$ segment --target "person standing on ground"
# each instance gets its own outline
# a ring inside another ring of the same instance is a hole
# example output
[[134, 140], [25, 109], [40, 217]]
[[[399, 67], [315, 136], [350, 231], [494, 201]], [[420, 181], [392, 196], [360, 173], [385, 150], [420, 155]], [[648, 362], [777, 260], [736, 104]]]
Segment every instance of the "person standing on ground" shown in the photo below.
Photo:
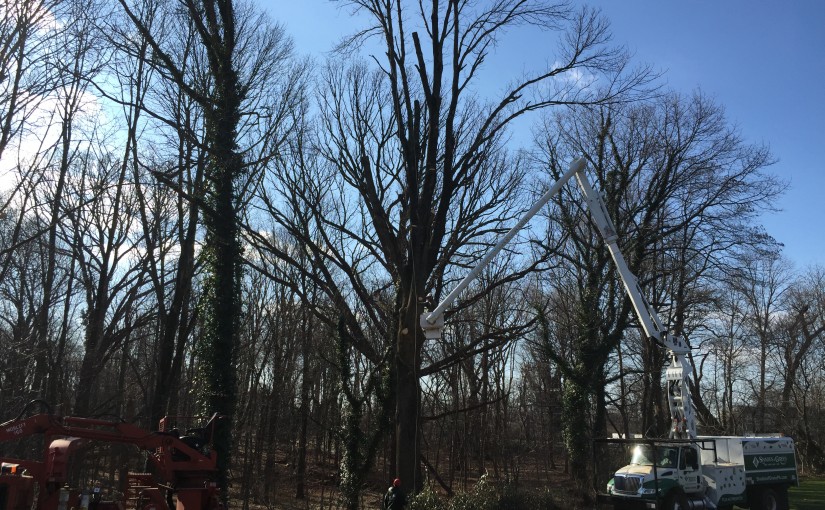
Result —
[[401, 483], [400, 478], [395, 478], [384, 497], [383, 502], [383, 510], [399, 510], [406, 506], [406, 498], [404, 493], [400, 487]]

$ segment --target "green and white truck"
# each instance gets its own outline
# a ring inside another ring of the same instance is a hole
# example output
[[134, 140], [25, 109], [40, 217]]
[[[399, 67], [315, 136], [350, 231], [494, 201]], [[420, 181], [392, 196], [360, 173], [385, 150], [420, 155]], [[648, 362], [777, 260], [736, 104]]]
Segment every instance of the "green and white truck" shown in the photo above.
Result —
[[606, 493], [600, 494], [600, 501], [612, 504], [615, 509], [731, 509], [733, 505], [754, 510], [788, 510], [788, 487], [798, 484], [798, 479], [793, 440], [786, 437], [715, 437], [701, 436], [690, 440], [639, 440], [632, 449], [630, 463], [615, 472], [606, 487]]

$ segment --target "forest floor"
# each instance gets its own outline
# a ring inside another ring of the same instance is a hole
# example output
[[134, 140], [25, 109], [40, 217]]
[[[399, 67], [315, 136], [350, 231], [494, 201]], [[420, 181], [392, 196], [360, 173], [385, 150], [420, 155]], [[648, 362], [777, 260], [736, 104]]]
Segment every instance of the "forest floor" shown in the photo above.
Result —
[[[274, 495], [273, 500], [264, 505], [250, 505], [249, 508], [263, 510], [328, 510], [344, 508], [339, 499], [339, 492], [334, 480], [327, 474], [316, 471], [309, 474], [305, 490], [306, 496], [303, 500], [295, 498], [295, 479], [290, 475], [281, 477], [277, 486], [272, 488]], [[554, 495], [553, 499], [560, 507], [570, 510], [588, 510], [597, 507], [593, 504], [585, 504], [577, 499], [569, 476], [561, 470], [552, 471], [550, 477], [540, 481], [533, 480], [523, 486], [532, 490], [540, 491], [547, 489]], [[808, 479], [801, 482], [800, 487], [795, 487], [790, 490], [790, 510], [823, 510], [825, 499], [825, 479]], [[385, 488], [377, 480], [373, 480], [363, 494], [361, 508], [366, 509], [380, 509]], [[232, 508], [243, 508], [239, 501]]]
[[[255, 505], [250, 504], [248, 508], [258, 510], [327, 510], [344, 508], [340, 500], [340, 495], [334, 475], [328, 470], [315, 467], [308, 467], [304, 499], [295, 498], [296, 478], [286, 465], [282, 465], [276, 486], [267, 488], [273, 499], [267, 503]], [[519, 487], [532, 491], [541, 492], [548, 489], [556, 503], [567, 510], [588, 510], [595, 507], [576, 501], [574, 487], [570, 476], [561, 469], [555, 469], [540, 475], [526, 476], [522, 474]], [[381, 477], [375, 476], [368, 481], [367, 488], [363, 493], [360, 508], [367, 509], [380, 509], [382, 499], [387, 487], [386, 483]], [[234, 501], [233, 508], [244, 508], [238, 494], [231, 494]], [[476, 480], [469, 480], [467, 490], [471, 489]], [[438, 485], [433, 482], [433, 488], [443, 495]], [[465, 490], [457, 487], [457, 491]]]
[[[278, 463], [274, 486], [256, 488], [256, 500], [264, 503], [244, 505], [242, 496], [236, 492], [242, 486], [237, 479], [232, 485], [236, 490], [231, 494], [232, 508], [255, 510], [322, 510], [342, 509], [335, 464], [333, 460], [324, 465], [310, 464], [307, 469], [304, 499], [295, 498], [297, 479], [292, 465], [286, 462]], [[566, 510], [591, 510], [599, 507], [592, 503], [585, 503], [578, 497], [571, 476], [564, 472], [563, 465], [555, 469], [549, 467], [541, 468], [537, 459], [531, 459], [519, 468], [517, 488], [537, 493], [549, 492], [555, 505]], [[825, 510], [825, 478], [806, 478], [799, 486], [790, 489], [790, 510]], [[368, 479], [362, 497], [360, 509], [379, 509], [389, 481], [377, 474]], [[471, 491], [478, 478], [464, 480], [455, 478], [450, 482], [457, 492]], [[443, 495], [444, 491], [433, 481], [432, 488]], [[499, 483], [490, 472], [490, 483]], [[261, 496], [265, 494], [269, 495], [268, 502]]]

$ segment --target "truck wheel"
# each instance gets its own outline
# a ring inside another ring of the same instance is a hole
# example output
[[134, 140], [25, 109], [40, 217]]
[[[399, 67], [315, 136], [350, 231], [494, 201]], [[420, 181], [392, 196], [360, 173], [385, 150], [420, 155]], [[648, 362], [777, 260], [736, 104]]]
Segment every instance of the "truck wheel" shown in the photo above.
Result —
[[757, 498], [756, 505], [751, 505], [752, 510], [783, 510], [779, 496], [773, 488], [765, 487], [759, 493]]
[[788, 487], [780, 487], [777, 491], [778, 510], [789, 510]]
[[671, 493], [666, 500], [664, 510], [690, 510], [690, 506], [687, 497], [684, 493]]
[[787, 487], [775, 486], [777, 487], [766, 487], [762, 489], [758, 495], [756, 503], [752, 505], [752, 508], [758, 510], [789, 510], [788, 490]]

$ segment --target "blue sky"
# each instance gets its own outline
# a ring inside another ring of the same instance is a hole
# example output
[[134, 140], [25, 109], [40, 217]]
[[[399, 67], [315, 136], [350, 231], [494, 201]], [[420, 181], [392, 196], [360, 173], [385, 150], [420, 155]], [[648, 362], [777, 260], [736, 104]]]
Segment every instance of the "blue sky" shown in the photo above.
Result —
[[729, 120], [738, 126], [747, 141], [768, 144], [778, 162], [768, 170], [789, 182], [789, 189], [778, 204], [782, 211], [762, 217], [767, 231], [785, 245], [785, 254], [800, 267], [825, 263], [825, 125], [825, 0], [771, 1], [767, 0], [619, 1], [593, 1], [611, 21], [615, 40], [628, 45], [639, 59], [663, 68], [670, 88], [689, 91], [699, 87], [725, 106]]
[[[825, 14], [825, 0], [684, 0], [680, 1], [644, 0], [594, 0], [586, 3], [599, 8], [611, 23], [615, 43], [627, 45], [638, 61], [651, 64], [664, 71], [668, 88], [687, 93], [699, 88], [725, 107], [729, 121], [737, 125], [747, 142], [768, 144], [778, 162], [768, 170], [789, 182], [789, 188], [777, 205], [782, 211], [764, 216], [762, 221], [768, 232], [785, 245], [785, 254], [800, 268], [814, 264], [825, 264], [825, 195]], [[285, 25], [300, 52], [321, 59], [333, 43], [359, 26], [349, 15], [349, 10], [326, 0], [304, 0], [270, 4], [272, 16]], [[534, 30], [520, 29], [509, 34], [498, 47], [490, 65], [502, 65], [516, 74], [525, 69], [536, 69], [552, 57], [553, 43], [547, 44], [546, 36]], [[498, 91], [503, 81], [492, 89]]]

